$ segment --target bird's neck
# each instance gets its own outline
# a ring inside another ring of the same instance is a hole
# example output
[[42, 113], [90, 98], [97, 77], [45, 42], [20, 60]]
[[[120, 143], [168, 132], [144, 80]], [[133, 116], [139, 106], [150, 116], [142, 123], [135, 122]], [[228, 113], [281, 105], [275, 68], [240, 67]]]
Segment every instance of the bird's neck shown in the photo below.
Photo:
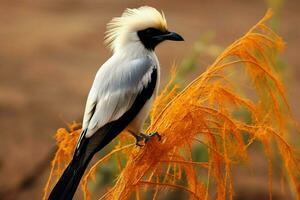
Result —
[[152, 57], [154, 53], [154, 57], [155, 55], [154, 51], [150, 50], [145, 48], [143, 44], [139, 42], [134, 42], [124, 45], [116, 50], [114, 53], [114, 54], [118, 54], [118, 55], [133, 59], [143, 57], [148, 55]]

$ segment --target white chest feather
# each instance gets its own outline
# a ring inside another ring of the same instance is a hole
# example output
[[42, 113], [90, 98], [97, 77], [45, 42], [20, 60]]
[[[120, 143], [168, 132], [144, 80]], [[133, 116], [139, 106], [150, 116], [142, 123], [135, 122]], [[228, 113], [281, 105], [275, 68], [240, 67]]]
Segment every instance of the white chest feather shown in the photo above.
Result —
[[153, 59], [154, 57], [156, 64], [157, 62], [157, 80], [155, 88], [152, 96], [151, 97], [145, 104], [138, 114], [134, 119], [128, 126], [127, 129], [137, 134], [141, 132], [143, 128], [143, 126], [147, 118], [152, 107], [154, 101], [158, 93], [159, 86], [160, 80], [160, 67], [157, 58], [155, 54], [153, 54]]

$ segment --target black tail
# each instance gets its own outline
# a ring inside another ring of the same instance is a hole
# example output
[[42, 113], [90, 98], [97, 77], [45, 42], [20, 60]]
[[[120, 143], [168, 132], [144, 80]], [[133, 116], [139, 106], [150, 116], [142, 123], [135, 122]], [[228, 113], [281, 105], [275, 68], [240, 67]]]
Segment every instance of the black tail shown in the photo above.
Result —
[[53, 189], [49, 197], [49, 200], [72, 200], [78, 186], [87, 166], [88, 166], [89, 160], [85, 161], [83, 160], [85, 156], [81, 156], [81, 157], [76, 159], [74, 158], [65, 170], [63, 174]]
[[89, 138], [85, 137], [86, 129], [81, 133], [81, 137], [79, 140], [79, 144], [75, 151], [74, 155], [72, 160], [55, 186], [49, 196], [48, 200], [72, 200], [77, 188], [84, 173], [90, 161], [95, 153], [99, 151], [104, 147], [120, 133], [127, 125], [121, 120], [109, 123], [100, 129]]
[[82, 177], [87, 167], [95, 152], [96, 151], [91, 151], [89, 147], [90, 139], [84, 137], [85, 131], [83, 131], [81, 136], [84, 136], [79, 139], [79, 147], [76, 148], [72, 161], [70, 163], [63, 173], [59, 180], [56, 184], [49, 196], [48, 200], [72, 200], [73, 197], [79, 184]]

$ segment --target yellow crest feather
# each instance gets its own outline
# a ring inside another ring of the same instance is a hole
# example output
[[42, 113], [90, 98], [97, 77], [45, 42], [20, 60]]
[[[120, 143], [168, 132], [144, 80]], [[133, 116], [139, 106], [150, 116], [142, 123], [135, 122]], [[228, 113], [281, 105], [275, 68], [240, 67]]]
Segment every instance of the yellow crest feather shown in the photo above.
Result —
[[107, 25], [107, 29], [105, 37], [105, 41], [106, 45], [110, 47], [114, 51], [119, 44], [123, 41], [126, 34], [132, 32], [145, 29], [150, 27], [155, 28], [162, 30], [167, 30], [167, 23], [163, 12], [158, 12], [155, 8], [147, 6], [143, 6], [136, 9], [131, 9], [127, 8], [123, 13], [121, 17], [116, 17], [111, 20]]

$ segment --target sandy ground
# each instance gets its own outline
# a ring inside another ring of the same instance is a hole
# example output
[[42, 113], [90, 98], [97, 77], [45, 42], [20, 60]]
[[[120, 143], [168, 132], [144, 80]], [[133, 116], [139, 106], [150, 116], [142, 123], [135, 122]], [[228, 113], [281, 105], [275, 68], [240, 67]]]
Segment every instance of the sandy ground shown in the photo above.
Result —
[[[2, 191], [16, 186], [24, 176], [34, 170], [36, 165], [46, 158], [49, 151], [54, 144], [53, 134], [57, 128], [64, 126], [66, 122], [81, 119], [87, 94], [95, 73], [100, 65], [110, 56], [110, 52], [103, 45], [103, 37], [106, 23], [114, 16], [118, 16], [127, 7], [136, 7], [146, 4], [164, 10], [168, 20], [169, 28], [183, 35], [186, 41], [182, 43], [164, 43], [156, 50], [163, 69], [163, 77], [168, 77], [169, 67], [174, 60], [179, 61], [188, 54], [192, 45], [203, 31], [212, 30], [216, 32], [216, 43], [225, 47], [244, 33], [262, 17], [267, 7], [265, 1], [256, 0], [246, 1], [220, 0], [184, 1], [176, 3], [172, 1], [112, 1], [106, 0], [100, 1], [92, 0], [88, 1], [68, 0], [51, 1], [47, 0], [19, 2], [19, 1], [0, 1], [0, 121], [1, 133], [0, 162], [0, 187]], [[290, 102], [296, 119], [300, 122], [300, 108], [296, 105], [300, 99], [300, 91], [298, 87], [300, 82], [300, 63], [298, 47], [300, 46], [300, 1], [292, 0], [286, 2], [282, 11], [279, 32], [288, 44], [283, 56], [286, 64], [286, 84]], [[40, 199], [48, 171], [39, 175], [38, 183], [14, 196], [9, 199]], [[254, 186], [267, 188], [267, 183], [258, 185], [258, 181], [239, 180], [243, 189]], [[204, 69], [211, 61], [203, 60], [198, 68]]]

